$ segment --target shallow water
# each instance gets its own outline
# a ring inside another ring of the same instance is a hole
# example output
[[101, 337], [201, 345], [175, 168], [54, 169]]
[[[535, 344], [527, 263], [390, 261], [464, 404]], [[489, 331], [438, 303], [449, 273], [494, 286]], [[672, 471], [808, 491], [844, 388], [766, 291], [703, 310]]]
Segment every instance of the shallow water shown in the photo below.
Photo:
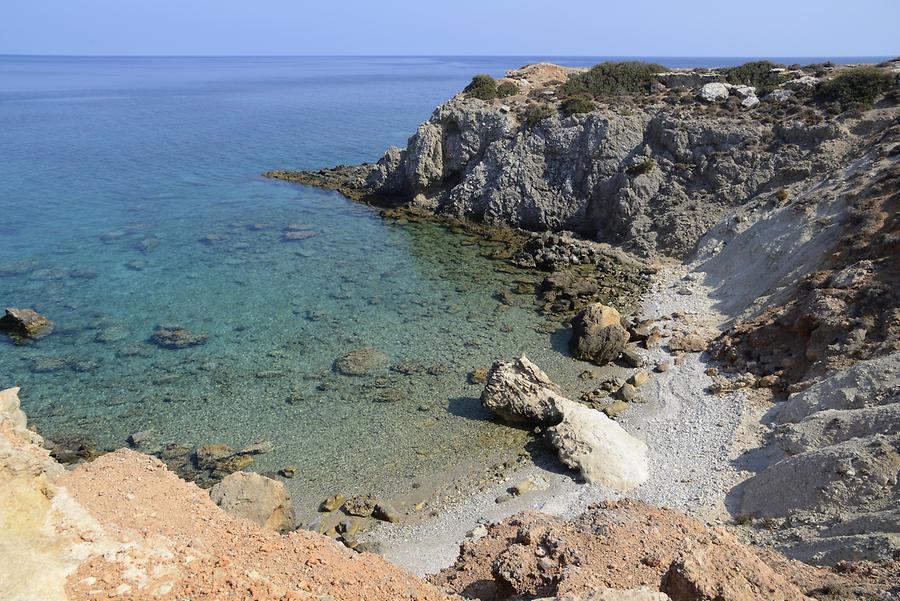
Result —
[[[266, 472], [295, 464], [299, 476], [288, 482], [302, 511], [335, 490], [391, 495], [407, 491], [413, 480], [437, 479], [457, 465], [481, 466], [522, 448], [524, 433], [492, 423], [476, 401], [481, 388], [466, 382], [468, 371], [525, 351], [562, 383], [574, 381], [577, 366], [555, 350], [527, 294], [506, 306], [493, 296], [523, 277], [482, 256], [488, 248], [432, 224], [393, 224], [339, 195], [263, 179], [258, 174], [270, 168], [309, 168], [376, 159], [388, 144], [402, 145], [421, 120], [478, 72], [500, 73], [530, 61], [526, 58], [450, 59], [406, 58], [80, 59], [0, 57], [0, 303], [34, 308], [56, 322], [54, 334], [24, 346], [0, 342], [0, 387], [21, 386], [24, 408], [40, 431], [52, 439], [80, 434], [106, 449], [124, 446], [129, 433], [150, 429], [155, 443], [225, 443], [238, 447], [265, 438], [275, 448], [248, 468]], [[390, 362], [367, 376], [343, 376], [331, 370], [334, 359], [359, 347], [376, 347]], [[158, 324], [177, 324], [209, 337], [204, 345], [178, 350], [159, 348], [148, 340]], [[315, 234], [303, 240], [283, 241], [284, 230], [290, 226]], [[569, 64], [592, 64], [596, 59], [570, 59]]]

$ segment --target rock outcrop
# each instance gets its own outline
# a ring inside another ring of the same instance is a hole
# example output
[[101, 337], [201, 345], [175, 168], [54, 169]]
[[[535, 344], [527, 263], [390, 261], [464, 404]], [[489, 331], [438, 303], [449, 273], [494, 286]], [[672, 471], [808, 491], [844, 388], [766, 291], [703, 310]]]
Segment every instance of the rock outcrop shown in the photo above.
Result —
[[515, 362], [496, 362], [490, 371], [481, 399], [483, 405], [507, 421], [532, 423], [547, 427], [546, 436], [557, 449], [561, 462], [578, 471], [586, 481], [600, 483], [622, 491], [628, 490], [643, 483], [648, 477], [647, 445], [632, 436], [603, 413], [566, 398], [544, 372], [523, 355]]
[[527, 512], [488, 527], [486, 535], [463, 544], [456, 563], [430, 579], [440, 587], [473, 598], [496, 600], [542, 598], [570, 600], [609, 599], [668, 599], [675, 601], [756, 601], [761, 600], [810, 601], [809, 594], [831, 590], [841, 591], [842, 598], [891, 598], [885, 589], [894, 573], [883, 572], [878, 582], [861, 583], [849, 572], [840, 573], [788, 560], [773, 553], [755, 551], [721, 529], [712, 529], [677, 511], [628, 500], [594, 505], [570, 522], [535, 512]]
[[[784, 72], [785, 82], [775, 91], [787, 94], [780, 102], [762, 103], [751, 86], [723, 83], [724, 75], [718, 71], [661, 73], [650, 96], [600, 98], [591, 112], [567, 114], [556, 106], [560, 82], [580, 70], [548, 65], [533, 65], [507, 74], [507, 79], [526, 89], [512, 97], [488, 102], [460, 94], [438, 107], [402, 149], [390, 148], [377, 164], [298, 173], [278, 172], [272, 176], [338, 189], [356, 198], [384, 205], [406, 205], [486, 223], [542, 231], [572, 231], [586, 237], [618, 244], [641, 254], [687, 255], [706, 231], [733, 209], [830, 170], [853, 155], [866, 132], [827, 118], [823, 108], [810, 100], [809, 71]], [[535, 106], [545, 109], [544, 118], [532, 119]]]
[[284, 533], [294, 529], [295, 514], [289, 493], [283, 483], [252, 472], [236, 472], [227, 476], [210, 490], [210, 498], [222, 509], [235, 516], [246, 519], [274, 531]]
[[862, 362], [789, 397], [775, 412], [775, 419], [781, 423], [773, 432], [774, 444], [789, 455], [770, 465], [745, 482], [738, 490], [741, 497], [740, 511], [746, 516], [775, 520], [781, 527], [774, 530], [773, 539], [786, 553], [804, 560], [830, 564], [843, 560], [889, 560], [900, 552], [900, 430], [900, 352]]

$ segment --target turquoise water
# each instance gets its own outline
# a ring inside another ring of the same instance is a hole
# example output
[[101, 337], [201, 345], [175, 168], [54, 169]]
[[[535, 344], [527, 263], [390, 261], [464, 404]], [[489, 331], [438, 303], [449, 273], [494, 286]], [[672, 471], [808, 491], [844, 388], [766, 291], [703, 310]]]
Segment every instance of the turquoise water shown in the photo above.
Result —
[[[466, 383], [467, 372], [525, 350], [562, 382], [574, 381], [575, 366], [556, 351], [527, 294], [506, 305], [494, 297], [523, 277], [482, 256], [488, 249], [433, 225], [391, 223], [339, 195], [263, 179], [258, 174], [270, 168], [309, 168], [377, 159], [388, 144], [402, 145], [421, 120], [478, 72], [500, 73], [530, 61], [526, 58], [448, 59], [410, 58], [81, 59], [0, 57], [0, 301], [6, 306], [33, 307], [57, 324], [51, 336], [23, 346], [0, 342], [0, 387], [21, 386], [24, 408], [40, 431], [52, 439], [81, 434], [103, 449], [124, 446], [129, 433], [150, 429], [155, 443], [244, 445], [265, 438], [275, 446], [248, 469], [267, 471], [295, 464], [299, 472], [289, 484], [302, 510], [336, 490], [390, 495], [406, 492], [414, 480], [440, 477], [457, 464], [480, 465], [517, 451], [524, 435], [491, 422], [476, 401], [481, 388]], [[331, 363], [342, 354], [360, 347], [375, 347], [390, 360], [370, 375], [355, 377], [334, 373]], [[205, 344], [180, 350], [163, 349], [148, 341], [157, 325], [174, 323], [209, 337]], [[287, 227], [314, 233], [304, 240], [283, 241]], [[596, 59], [572, 60], [572, 64], [592, 64]]]

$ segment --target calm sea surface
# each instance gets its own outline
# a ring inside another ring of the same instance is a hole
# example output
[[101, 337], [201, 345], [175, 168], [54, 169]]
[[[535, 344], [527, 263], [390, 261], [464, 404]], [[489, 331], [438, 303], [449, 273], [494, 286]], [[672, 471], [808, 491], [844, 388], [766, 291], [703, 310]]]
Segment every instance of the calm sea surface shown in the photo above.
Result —
[[[265, 472], [295, 465], [299, 475], [288, 483], [302, 508], [311, 508], [323, 495], [336, 490], [390, 495], [407, 491], [412, 481], [442, 476], [451, 466], [483, 464], [521, 449], [525, 434], [491, 423], [476, 401], [481, 388], [466, 383], [468, 371], [525, 350], [563, 382], [575, 379], [573, 366], [552, 345], [527, 296], [507, 307], [493, 297], [523, 276], [504, 272], [473, 241], [430, 225], [387, 224], [367, 209], [335, 194], [266, 180], [258, 174], [270, 168], [309, 168], [377, 160], [387, 145], [401, 145], [434, 108], [482, 71], [496, 75], [538, 59], [525, 57], [454, 58], [0, 58], [0, 305], [35, 308], [56, 322], [55, 333], [27, 346], [0, 341], [0, 387], [20, 386], [24, 407], [41, 432], [53, 439], [81, 435], [103, 449], [124, 446], [129, 433], [150, 429], [154, 445], [224, 443], [237, 447], [262, 439], [275, 445], [249, 468]], [[393, 364], [361, 378], [333, 373], [334, 358], [359, 347], [376, 347]], [[171, 323], [208, 336], [206, 344], [181, 350], [162, 349], [148, 341], [156, 326]], [[744, 59], [656, 59], [673, 66], [737, 64]], [[289, 225], [316, 235], [287, 243], [281, 236]], [[599, 58], [566, 59], [557, 62], [589, 66]], [[787, 62], [816, 62], [823, 59], [783, 59]]]

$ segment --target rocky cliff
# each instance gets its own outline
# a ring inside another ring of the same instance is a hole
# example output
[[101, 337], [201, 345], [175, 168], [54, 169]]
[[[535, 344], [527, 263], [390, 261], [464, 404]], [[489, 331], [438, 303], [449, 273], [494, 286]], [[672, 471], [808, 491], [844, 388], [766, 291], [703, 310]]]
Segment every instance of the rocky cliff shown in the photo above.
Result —
[[718, 72], [660, 74], [648, 94], [602, 98], [586, 106], [588, 112], [557, 110], [563, 80], [580, 71], [551, 65], [533, 65], [508, 73], [504, 81], [514, 84], [516, 92], [510, 96], [486, 101], [461, 93], [439, 107], [409, 140], [406, 149], [390, 148], [377, 164], [315, 173], [272, 172], [278, 176], [341, 189], [359, 198], [386, 205], [410, 205], [490, 224], [511, 226], [537, 231], [568, 230], [643, 254], [659, 253], [681, 257], [689, 253], [702, 235], [732, 209], [758, 198], [784, 203], [784, 195], [855, 157], [867, 146], [875, 124], [870, 116], [844, 114], [834, 119], [828, 107], [809, 99], [817, 80], [812, 71], [829, 78], [834, 71], [822, 68], [785, 70], [779, 87], [759, 101], [754, 88], [720, 83], [720, 96], [711, 96], [699, 85], [722, 78]]

